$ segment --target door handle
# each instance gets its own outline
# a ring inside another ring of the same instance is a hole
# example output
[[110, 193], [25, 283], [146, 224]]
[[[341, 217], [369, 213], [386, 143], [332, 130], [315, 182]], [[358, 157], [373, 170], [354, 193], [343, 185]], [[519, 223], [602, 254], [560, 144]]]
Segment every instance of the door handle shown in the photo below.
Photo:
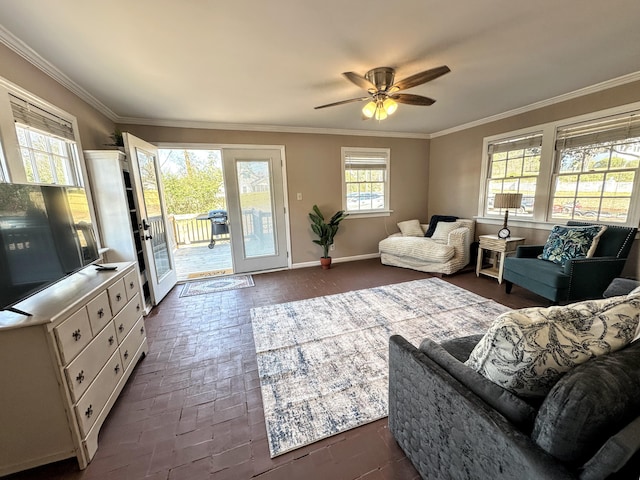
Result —
[[145, 235], [144, 238], [144, 240], [149, 240], [153, 238], [151, 235]]
[[142, 226], [143, 230], [149, 230], [150, 226], [147, 222], [146, 219], [142, 219]]

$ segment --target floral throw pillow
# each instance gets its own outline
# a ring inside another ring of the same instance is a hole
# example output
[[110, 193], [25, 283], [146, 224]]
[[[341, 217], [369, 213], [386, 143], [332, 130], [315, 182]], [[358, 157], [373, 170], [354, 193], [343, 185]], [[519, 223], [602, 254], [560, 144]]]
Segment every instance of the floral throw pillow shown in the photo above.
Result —
[[555, 225], [552, 230], [543, 249], [543, 251], [539, 258], [551, 261], [557, 264], [564, 265], [567, 260], [577, 258], [589, 258], [593, 256], [600, 238], [607, 228], [606, 226], [595, 225], [591, 226], [565, 226]]
[[544, 308], [536, 307], [510, 311], [499, 316], [473, 350], [465, 364], [490, 380], [515, 394], [527, 397], [544, 397], [564, 373], [594, 357], [619, 350], [633, 340], [640, 318], [640, 296], [628, 295], [599, 300], [585, 301], [563, 306], [555, 306]]

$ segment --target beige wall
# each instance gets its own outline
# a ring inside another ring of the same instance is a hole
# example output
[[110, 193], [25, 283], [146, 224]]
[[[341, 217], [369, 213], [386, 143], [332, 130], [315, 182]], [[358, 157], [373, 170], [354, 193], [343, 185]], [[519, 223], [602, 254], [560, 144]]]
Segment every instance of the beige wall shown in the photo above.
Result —
[[[377, 242], [389, 233], [397, 231], [396, 222], [416, 218], [424, 222], [433, 214], [451, 214], [469, 218], [477, 214], [481, 161], [482, 141], [484, 137], [633, 102], [640, 101], [640, 81], [580, 98], [556, 104], [517, 116], [429, 140], [326, 135], [249, 132], [157, 127], [128, 125], [123, 128], [150, 142], [284, 145], [287, 159], [287, 179], [292, 238], [292, 257], [294, 263], [316, 261], [320, 254], [319, 247], [313, 244], [307, 214], [315, 202], [329, 215], [341, 207], [340, 146], [365, 146], [391, 149], [391, 206], [394, 211], [390, 217], [345, 220], [337, 236], [334, 257], [347, 257], [377, 253]], [[0, 44], [0, 75], [10, 81], [73, 115], [78, 119], [82, 149], [104, 149], [114, 125], [111, 120], [5, 46]], [[547, 231], [514, 228], [514, 234], [526, 236], [529, 243], [541, 243], [546, 239]], [[637, 242], [625, 274], [638, 274], [640, 258]], [[493, 232], [493, 225], [478, 225], [477, 234]], [[303, 201], [296, 201], [297, 192], [303, 193]]]
[[[122, 130], [129, 132], [151, 143], [164, 143], [262, 145], [283, 145], [285, 149], [293, 263], [317, 262], [322, 252], [320, 247], [311, 242], [315, 237], [311, 231], [308, 216], [313, 204], [317, 204], [325, 215], [331, 215], [341, 209], [341, 146], [391, 148], [391, 206], [393, 213], [388, 217], [362, 218], [349, 218], [342, 222], [335, 240], [336, 249], [331, 255], [335, 258], [374, 254], [378, 254], [378, 242], [392, 232], [397, 232], [396, 222], [416, 218], [424, 222], [428, 219], [427, 212], [428, 140], [311, 134], [251, 132], [176, 128], [131, 125], [121, 125]], [[296, 193], [301, 193], [303, 200], [297, 201]]]
[[4, 45], [0, 43], [0, 76], [59, 108], [73, 115], [77, 118], [82, 149], [98, 149], [105, 148], [104, 144], [110, 142], [109, 135], [113, 132], [114, 123], [76, 95], [15, 53]]
[[[316, 202], [323, 212], [330, 215], [341, 208], [341, 196], [340, 147], [345, 146], [391, 148], [391, 206], [394, 212], [391, 216], [363, 219], [349, 219], [343, 222], [336, 238], [336, 250], [331, 254], [336, 258], [372, 254], [377, 254], [377, 243], [389, 233], [397, 231], [395, 223], [414, 217], [426, 222], [428, 158], [429, 140], [309, 134], [289, 134], [158, 127], [123, 125], [123, 129], [149, 142], [284, 145], [287, 164], [287, 180], [292, 240], [292, 263], [316, 262], [321, 254], [320, 247], [312, 243], [313, 236], [307, 214]], [[0, 44], [0, 76], [75, 116], [78, 121], [82, 149], [104, 149], [114, 128], [113, 122], [74, 94], [5, 46]], [[303, 201], [296, 201], [297, 192], [303, 193]]]
[[[449, 214], [467, 217], [477, 216], [480, 186], [483, 138], [486, 137], [618, 106], [640, 101], [640, 81], [556, 104], [512, 117], [431, 139], [430, 152], [428, 214]], [[512, 234], [527, 237], [527, 244], [536, 244], [545, 243], [549, 231], [512, 227]], [[639, 241], [636, 240], [632, 254], [628, 261], [623, 274], [638, 277], [640, 272]], [[495, 233], [496, 225], [478, 224], [476, 234]]]

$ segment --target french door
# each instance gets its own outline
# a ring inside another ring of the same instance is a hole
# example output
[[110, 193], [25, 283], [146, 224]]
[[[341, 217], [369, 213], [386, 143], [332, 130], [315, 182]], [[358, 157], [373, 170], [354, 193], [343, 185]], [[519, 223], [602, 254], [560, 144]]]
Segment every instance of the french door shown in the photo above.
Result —
[[252, 272], [284, 268], [288, 267], [287, 238], [282, 153], [280, 149], [242, 149], [222, 148], [222, 154], [229, 221], [231, 233], [231, 248], [235, 273]]
[[137, 199], [141, 239], [143, 246], [143, 254], [146, 265], [146, 272], [152, 304], [157, 305], [177, 282], [177, 277], [172, 249], [168, 237], [170, 230], [163, 197], [160, 172], [158, 162], [158, 153], [156, 147], [128, 133], [123, 133], [125, 149], [131, 168]]

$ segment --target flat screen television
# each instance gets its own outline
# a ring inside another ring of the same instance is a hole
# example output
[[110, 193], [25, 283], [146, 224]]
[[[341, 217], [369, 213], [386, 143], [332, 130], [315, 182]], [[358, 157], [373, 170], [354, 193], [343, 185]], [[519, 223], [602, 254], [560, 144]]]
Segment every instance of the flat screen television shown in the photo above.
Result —
[[13, 305], [98, 260], [99, 255], [86, 194], [84, 188], [52, 185], [36, 185], [0, 183], [0, 310], [16, 310]]

